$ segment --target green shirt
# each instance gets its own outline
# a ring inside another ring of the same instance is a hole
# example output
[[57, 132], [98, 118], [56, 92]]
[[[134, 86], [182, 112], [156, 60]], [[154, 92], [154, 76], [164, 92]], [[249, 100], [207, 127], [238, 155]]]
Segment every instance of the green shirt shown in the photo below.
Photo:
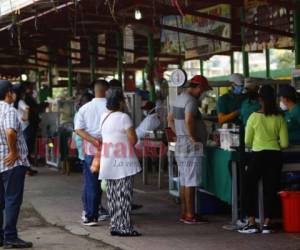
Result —
[[300, 104], [296, 104], [290, 111], [286, 111], [285, 114], [285, 119], [287, 123], [288, 131], [289, 135], [289, 139], [290, 143], [296, 145], [300, 145]]
[[261, 106], [260, 106], [259, 102], [255, 100], [251, 100], [248, 98], [242, 102], [240, 113], [240, 120], [244, 123], [242, 124], [246, 125], [247, 121], [251, 114], [259, 110]]
[[245, 137], [245, 144], [250, 147], [251, 147], [253, 151], [273, 150], [278, 151], [282, 149], [288, 147], [288, 136], [287, 125], [285, 121], [283, 116], [279, 115], [267, 116], [261, 113], [255, 112], [249, 118], [246, 126]]
[[[244, 96], [237, 96], [230, 92], [231, 93], [224, 94], [224, 95], [219, 97], [217, 103], [217, 113], [221, 113], [228, 114], [232, 113], [232, 112], [240, 110], [242, 101], [244, 100]], [[234, 122], [238, 119], [236, 119], [232, 122]]]

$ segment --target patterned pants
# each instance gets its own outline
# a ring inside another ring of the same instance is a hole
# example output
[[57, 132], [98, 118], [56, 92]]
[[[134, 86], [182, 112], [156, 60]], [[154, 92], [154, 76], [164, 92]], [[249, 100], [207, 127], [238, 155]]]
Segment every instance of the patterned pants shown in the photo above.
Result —
[[133, 184], [133, 177], [131, 176], [120, 179], [116, 180], [107, 180], [107, 190], [108, 208], [111, 219], [110, 230], [122, 233], [132, 233], [133, 229], [130, 216], [131, 208]]

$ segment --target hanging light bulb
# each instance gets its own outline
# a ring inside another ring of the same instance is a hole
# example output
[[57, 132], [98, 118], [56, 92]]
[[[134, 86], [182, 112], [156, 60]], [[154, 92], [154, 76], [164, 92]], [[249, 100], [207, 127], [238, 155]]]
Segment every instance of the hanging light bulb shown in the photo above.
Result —
[[142, 18], [142, 14], [140, 10], [138, 9], [136, 9], [135, 12], [135, 19], [137, 20], [141, 20]]

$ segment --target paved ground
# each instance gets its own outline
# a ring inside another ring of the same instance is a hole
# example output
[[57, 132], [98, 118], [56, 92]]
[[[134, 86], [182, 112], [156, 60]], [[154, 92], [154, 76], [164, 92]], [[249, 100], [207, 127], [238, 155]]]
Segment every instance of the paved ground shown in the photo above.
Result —
[[[206, 225], [191, 226], [182, 224], [177, 221], [179, 208], [168, 196], [166, 190], [159, 191], [154, 187], [148, 187], [144, 190], [140, 189], [136, 190], [135, 195], [135, 199], [137, 203], [142, 203], [145, 207], [133, 215], [136, 228], [145, 236], [137, 238], [117, 238], [109, 236], [108, 226], [108, 222], [103, 222], [99, 227], [91, 228], [84, 227], [80, 224], [81, 204], [80, 198], [81, 188], [81, 177], [78, 173], [70, 176], [64, 176], [51, 170], [45, 168], [40, 170], [40, 175], [27, 179], [26, 186], [25, 201], [32, 205], [36, 210], [48, 223], [66, 229], [63, 230], [53, 227], [37, 230], [30, 226], [30, 219], [26, 225], [30, 228], [22, 227], [24, 236], [35, 241], [37, 245], [37, 249], [65, 249], [65, 244], [75, 246], [71, 249], [97, 249], [108, 248], [100, 242], [104, 242], [112, 246], [130, 250], [177, 249], [229, 250], [254, 250], [270, 250], [300, 250], [300, 235], [279, 233], [271, 235], [261, 235], [249, 236], [241, 235], [237, 233], [223, 230], [222, 226], [226, 224], [230, 218], [220, 217], [210, 217], [210, 223]], [[83, 236], [99, 241], [99, 246], [89, 244], [98, 244], [93, 241], [87, 241]], [[65, 230], [70, 231], [73, 234], [82, 236], [65, 236]], [[137, 180], [136, 187], [140, 186]], [[87, 246], [83, 242], [88, 242]]]
[[99, 241], [93, 240], [83, 236], [77, 236], [72, 234], [66, 230], [58, 227], [53, 226], [49, 224], [31, 207], [31, 205], [25, 202], [22, 210], [19, 222], [20, 237], [25, 240], [32, 241], [34, 245], [33, 249], [40, 250], [82, 250], [84, 249], [89, 250], [98, 249], [111, 250], [117, 249]]

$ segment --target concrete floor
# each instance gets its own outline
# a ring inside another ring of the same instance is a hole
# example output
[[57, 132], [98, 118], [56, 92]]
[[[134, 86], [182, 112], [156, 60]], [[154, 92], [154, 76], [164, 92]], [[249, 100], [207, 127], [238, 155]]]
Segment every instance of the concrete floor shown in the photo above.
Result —
[[[137, 238], [122, 238], [110, 237], [108, 229], [108, 222], [102, 222], [99, 227], [89, 228], [85, 227], [80, 224], [81, 209], [82, 209], [80, 197], [81, 193], [81, 174], [73, 174], [70, 176], [64, 176], [59, 173], [47, 168], [39, 168], [40, 172], [38, 176], [27, 178], [25, 196], [25, 201], [29, 204], [42, 216], [45, 221], [53, 226], [61, 227], [75, 235], [85, 236], [91, 239], [99, 241], [100, 247], [97, 246], [88, 248], [77, 245], [75, 249], [104, 249], [108, 247], [101, 242], [123, 249], [137, 250], [170, 249], [170, 250], [183, 249], [223, 250], [227, 249], [234, 250], [272, 249], [277, 250], [300, 250], [300, 234], [292, 234], [278, 233], [270, 235], [253, 235], [249, 236], [241, 235], [235, 232], [222, 230], [222, 226], [229, 222], [231, 218], [221, 217], [208, 217], [211, 223], [204, 225], [186, 225], [178, 222], [179, 207], [169, 196], [167, 190], [159, 190], [153, 185], [144, 188], [136, 181], [135, 203], [143, 204], [144, 208], [134, 213], [133, 218], [136, 227], [144, 236]], [[63, 237], [59, 234], [54, 234], [49, 238], [40, 238], [37, 245], [41, 247], [35, 249], [64, 249], [63, 244], [61, 248], [51, 248], [52, 245], [62, 244], [68, 241], [73, 245], [77, 242]], [[22, 234], [27, 235], [31, 239], [37, 236], [28, 223], [29, 229], [22, 227]], [[49, 233], [41, 231], [40, 236]]]

